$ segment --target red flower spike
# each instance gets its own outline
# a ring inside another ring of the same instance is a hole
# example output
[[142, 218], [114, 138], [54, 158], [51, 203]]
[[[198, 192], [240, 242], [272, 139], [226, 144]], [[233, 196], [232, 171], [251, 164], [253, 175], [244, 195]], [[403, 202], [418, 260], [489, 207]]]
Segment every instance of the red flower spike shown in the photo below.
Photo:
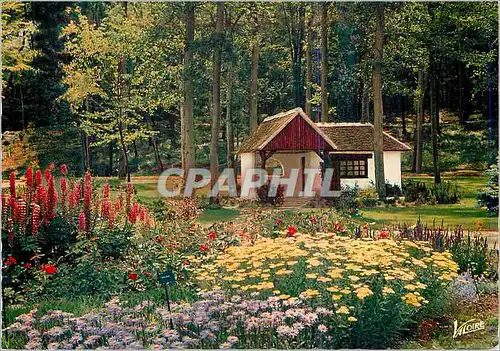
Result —
[[67, 168], [66, 164], [64, 164], [60, 166], [60, 173], [64, 176], [68, 175], [67, 174]]
[[8, 240], [11, 244], [14, 240], [14, 223], [12, 219], [13, 218], [8, 218], [7, 221], [7, 228]]
[[92, 186], [92, 179], [91, 175], [89, 171], [87, 171], [84, 176], [84, 202], [85, 224], [85, 230], [89, 235], [90, 233], [91, 219], [91, 208]]
[[10, 195], [12, 199], [16, 199], [16, 190], [15, 177], [15, 173], [12, 171], [10, 174], [10, 180], [9, 178], [10, 184]]
[[130, 280], [134, 280], [134, 281], [138, 279], [139, 278], [137, 273], [130, 273], [128, 276], [128, 277]]
[[55, 218], [55, 210], [57, 203], [58, 196], [55, 187], [54, 177], [51, 175], [48, 181], [49, 183], [47, 197], [47, 218], [49, 221]]
[[31, 205], [32, 219], [32, 236], [36, 238], [38, 233], [39, 228], [41, 223], [40, 211], [40, 206], [37, 204], [33, 202]]
[[37, 170], [35, 176], [35, 186], [37, 187], [42, 184], [42, 174], [41, 170]]
[[85, 214], [84, 212], [80, 212], [78, 216], [78, 226], [79, 230], [84, 231], [85, 231], [86, 225], [86, 219]]
[[52, 169], [48, 168], [46, 169], [45, 169], [44, 173], [44, 177], [47, 182], [52, 175], [51, 172], [51, 170]]
[[103, 194], [103, 198], [105, 199], [109, 199], [110, 191], [110, 186], [108, 182], [107, 181], [104, 185]]
[[28, 167], [26, 171], [26, 183], [28, 187], [29, 190], [31, 190], [33, 186], [33, 171], [31, 167]]

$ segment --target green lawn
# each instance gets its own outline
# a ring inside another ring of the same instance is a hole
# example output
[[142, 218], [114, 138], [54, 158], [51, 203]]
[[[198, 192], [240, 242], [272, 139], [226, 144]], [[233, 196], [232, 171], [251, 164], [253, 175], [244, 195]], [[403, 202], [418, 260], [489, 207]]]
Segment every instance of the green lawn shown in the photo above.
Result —
[[[367, 208], [362, 210], [360, 220], [364, 222], [375, 223], [379, 225], [403, 223], [414, 224], [419, 218], [422, 222], [432, 225], [434, 220], [438, 226], [443, 221], [445, 227], [453, 227], [461, 225], [467, 230], [477, 229], [477, 223], [482, 223], [482, 230], [498, 231], [498, 222], [496, 217], [489, 217], [487, 209], [478, 207], [475, 196], [477, 191], [487, 185], [487, 178], [480, 176], [473, 177], [457, 176], [444, 176], [443, 180], [451, 181], [458, 184], [462, 189], [464, 195], [460, 203], [451, 205], [428, 205], [399, 207], [393, 206], [387, 207]], [[151, 202], [160, 198], [157, 188], [157, 177], [138, 176], [140, 177], [133, 177], [132, 181], [137, 192], [136, 197], [145, 202]], [[213, 222], [234, 220], [240, 214], [238, 210], [226, 208], [207, 208], [200, 214], [200, 222], [206, 224]], [[406, 177], [404, 178], [425, 182], [432, 182], [433, 178], [427, 175]], [[125, 183], [113, 178], [110, 183], [113, 188]], [[98, 178], [97, 182], [102, 183], [105, 178]]]
[[224, 208], [206, 207], [202, 212], [199, 218], [199, 222], [203, 224], [213, 223], [216, 222], [231, 221], [235, 219], [240, 215], [240, 211], [236, 209], [228, 208]]
[[[483, 177], [445, 177], [443, 180], [451, 181], [458, 184], [463, 190], [463, 198], [460, 203], [448, 205], [428, 205], [401, 207], [392, 206], [388, 207], [367, 208], [362, 210], [361, 220], [368, 222], [375, 222], [380, 225], [398, 223], [402, 223], [415, 224], [419, 217], [423, 223], [432, 224], [434, 220], [438, 226], [443, 221], [445, 227], [453, 227], [461, 225], [467, 230], [477, 229], [477, 223], [482, 223], [482, 230], [487, 230], [494, 231], [498, 230], [498, 219], [495, 217], [489, 217], [486, 208], [478, 208], [475, 196], [477, 191], [487, 185], [487, 178]], [[412, 179], [417, 181], [432, 182], [433, 178], [429, 176], [413, 176], [405, 179]]]

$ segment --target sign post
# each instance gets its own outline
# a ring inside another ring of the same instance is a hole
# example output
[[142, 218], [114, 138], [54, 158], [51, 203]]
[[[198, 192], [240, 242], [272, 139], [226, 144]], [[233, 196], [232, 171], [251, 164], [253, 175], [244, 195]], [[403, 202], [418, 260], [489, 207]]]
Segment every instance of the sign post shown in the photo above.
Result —
[[[171, 268], [167, 268], [164, 272], [158, 272], [158, 280], [165, 288], [165, 296], [167, 307], [168, 310], [170, 315], [171, 315], [171, 310], [169, 294], [168, 287], [170, 285], [174, 285], [175, 283], [175, 276]], [[173, 322], [171, 316], [170, 316], [169, 315], [169, 320], [170, 328], [173, 329]]]

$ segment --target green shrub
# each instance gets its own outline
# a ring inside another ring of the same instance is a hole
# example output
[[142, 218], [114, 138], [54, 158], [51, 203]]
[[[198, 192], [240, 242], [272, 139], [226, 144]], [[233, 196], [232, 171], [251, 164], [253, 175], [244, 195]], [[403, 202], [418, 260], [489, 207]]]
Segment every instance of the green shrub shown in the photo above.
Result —
[[409, 180], [403, 184], [403, 192], [406, 200], [411, 202], [424, 203], [455, 204], [459, 202], [462, 197], [462, 193], [459, 186], [450, 182], [444, 182], [437, 184], [434, 183], [430, 184], [423, 182]]
[[434, 198], [437, 203], [442, 204], [454, 204], [459, 202], [462, 196], [462, 193], [459, 186], [453, 183], [449, 182], [443, 182], [438, 184], [433, 184], [429, 187], [429, 191], [431, 198]]
[[388, 197], [392, 197], [399, 198], [401, 195], [402, 197], [402, 191], [400, 187], [396, 184], [386, 183], [385, 186], [386, 192], [386, 196]]
[[429, 198], [429, 191], [427, 186], [424, 182], [420, 182], [409, 180], [403, 184], [403, 192], [406, 200], [412, 202], [418, 202], [425, 203]]
[[499, 176], [498, 165], [498, 157], [497, 159], [497, 163], [492, 164], [489, 168], [485, 173], [488, 178], [488, 187], [479, 191], [477, 195], [478, 202], [479, 206], [488, 208], [490, 215], [494, 216], [498, 216], [499, 210], [499, 193], [498, 180]]
[[370, 187], [368, 188], [359, 190], [357, 198], [358, 206], [361, 207], [373, 207], [377, 204], [378, 200], [378, 196], [374, 187]]

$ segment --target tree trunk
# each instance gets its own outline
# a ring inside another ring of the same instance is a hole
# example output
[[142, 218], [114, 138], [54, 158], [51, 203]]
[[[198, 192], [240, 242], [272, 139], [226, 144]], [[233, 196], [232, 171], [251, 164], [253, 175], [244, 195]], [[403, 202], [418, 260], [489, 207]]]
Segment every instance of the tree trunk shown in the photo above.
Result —
[[431, 53], [431, 74], [430, 83], [431, 125], [432, 151], [433, 157], [434, 179], [434, 183], [437, 184], [441, 183], [441, 179], [439, 163], [439, 142], [438, 138], [439, 128], [439, 119], [438, 96], [437, 82], [438, 78], [435, 63]]
[[139, 157], [136, 143], [136, 140], [133, 140], [134, 156], [137, 160]]
[[[164, 166], [162, 162], [157, 143], [155, 135], [151, 135], [150, 139], [150, 143], [153, 148], [154, 156], [159, 170], [161, 173], [164, 169]], [[153, 122], [150, 115], [148, 114], [147, 114], [146, 118], [150, 129], [154, 131], [154, 127]]]
[[193, 47], [195, 16], [195, 4], [191, 3], [185, 3], [185, 8], [184, 10], [186, 30], [184, 54], [184, 70], [183, 74], [184, 84], [184, 101], [181, 116], [181, 150], [182, 167], [184, 171], [184, 176], [186, 177], [190, 169], [195, 167], [194, 129], [193, 110], [193, 88], [192, 75]]
[[[120, 139], [120, 143], [122, 148], [122, 154], [124, 158], [126, 177], [127, 175], [127, 182], [130, 182], [131, 178], [130, 173], [129, 162], [128, 158], [127, 149], [125, 142], [123, 130], [123, 126], [121, 120], [120, 120], [118, 124], [119, 130]], [[120, 109], [120, 115], [121, 113], [121, 107]]]
[[369, 121], [369, 108], [370, 103], [369, 88], [369, 84], [366, 82], [363, 83], [362, 94], [362, 105], [361, 122], [364, 123], [368, 123]]
[[406, 114], [406, 96], [404, 95], [400, 95], [401, 109], [402, 129], [402, 133], [405, 140], [407, 139], [407, 133]]
[[305, 79], [306, 91], [306, 95], [305, 112], [311, 119], [312, 109], [311, 101], [312, 97], [312, 61], [313, 39], [313, 26], [314, 12], [313, 12], [308, 22], [307, 29], [307, 38], [306, 61], [306, 75]]
[[25, 115], [24, 106], [24, 98], [22, 86], [22, 83], [20, 83], [19, 87], [20, 93], [21, 111], [22, 123], [22, 127], [23, 131], [26, 131]]
[[227, 72], [226, 105], [226, 127], [227, 149], [227, 168], [234, 168], [235, 164], [234, 155], [234, 136], [232, 114], [232, 94], [233, 72], [233, 64], [230, 58], [227, 63]]
[[[217, 2], [216, 37], [216, 41], [213, 59], [213, 75], [212, 88], [213, 94], [212, 124], [211, 133], [210, 156], [211, 186], [213, 188], [217, 181], [219, 174], [218, 149], [220, 126], [221, 102], [220, 94], [221, 86], [221, 53], [223, 29], [223, 6], [222, 2]], [[210, 198], [210, 204], [218, 203], [218, 196]]]
[[[90, 146], [89, 137], [87, 133], [84, 133], [85, 143], [85, 153], [87, 170], [90, 170], [91, 168], [90, 150]], [[89, 98], [88, 95], [85, 101], [86, 111], [88, 115], [90, 112], [90, 107]]]
[[424, 111], [424, 105], [426, 86], [427, 86], [426, 79], [427, 81], [426, 74], [423, 69], [419, 69], [418, 74], [418, 86], [416, 94], [417, 104], [417, 114], [415, 126], [415, 133], [414, 156], [414, 172], [419, 173], [422, 171], [423, 142], [423, 133]]
[[322, 105], [321, 112], [321, 122], [328, 122], [328, 101], [327, 82], [328, 66], [327, 37], [327, 33], [328, 29], [327, 24], [327, 20], [329, 3], [325, 3], [322, 5], [321, 24], [321, 101]]
[[257, 112], [258, 102], [258, 90], [257, 92], [258, 84], [258, 75], [259, 63], [260, 47], [259, 43], [256, 38], [252, 46], [251, 69], [251, 76], [250, 99], [250, 132], [254, 132], [258, 126]]
[[379, 198], [384, 199], [385, 197], [385, 177], [384, 170], [383, 147], [383, 112], [382, 89], [381, 69], [382, 65], [383, 51], [384, 23], [384, 8], [382, 3], [376, 3], [376, 14], [377, 20], [375, 40], [374, 65], [373, 70], [373, 89], [374, 111], [374, 152], [376, 188]]
[[299, 14], [298, 32], [295, 38], [296, 42], [294, 46], [295, 48], [294, 60], [293, 64], [294, 70], [294, 98], [295, 106], [298, 107], [302, 106], [302, 91], [303, 87], [301, 74], [302, 70], [302, 61], [303, 43], [305, 28], [305, 8], [302, 3], [298, 8]]

